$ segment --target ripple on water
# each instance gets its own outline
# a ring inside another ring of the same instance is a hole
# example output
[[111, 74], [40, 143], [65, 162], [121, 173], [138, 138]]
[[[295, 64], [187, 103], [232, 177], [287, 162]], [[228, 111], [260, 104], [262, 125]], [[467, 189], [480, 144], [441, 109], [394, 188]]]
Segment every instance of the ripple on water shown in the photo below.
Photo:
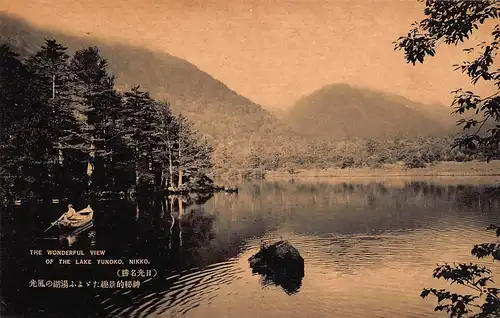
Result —
[[[445, 219], [423, 228], [380, 231], [376, 233], [348, 234], [331, 234], [321, 235], [296, 233], [281, 229], [247, 240], [240, 245], [241, 253], [235, 258], [202, 268], [194, 268], [181, 272], [174, 272], [165, 277], [164, 285], [151, 292], [134, 296], [127, 309], [109, 307], [109, 317], [174, 317], [178, 316], [195, 317], [256, 317], [325, 317], [325, 312], [330, 317], [442, 317], [433, 311], [434, 300], [421, 300], [419, 294], [423, 287], [440, 287], [439, 283], [432, 279], [431, 274], [437, 262], [478, 261], [470, 257], [471, 242], [489, 241], [493, 237], [475, 224], [475, 218], [465, 217], [458, 221]], [[257, 251], [262, 239], [270, 242], [278, 240], [282, 237], [298, 248], [305, 260], [305, 277], [298, 293], [290, 297], [278, 287], [263, 283], [259, 278], [252, 275], [247, 260], [250, 255]], [[484, 259], [484, 263], [492, 264]]]
[[[436, 317], [431, 301], [415, 301], [421, 289], [432, 281], [421, 278], [431, 273], [437, 256], [452, 260], [459, 256], [465, 258], [470, 250], [462, 247], [470, 247], [471, 238], [489, 237], [480, 231], [461, 226], [447, 230], [392, 231], [377, 235], [356, 235], [304, 236], [291, 233], [275, 232], [266, 234], [263, 239], [270, 241], [277, 240], [282, 236], [299, 249], [306, 262], [306, 271], [303, 285], [299, 293], [294, 296], [293, 301], [284, 301], [283, 292], [270, 286], [259, 286], [256, 280], [249, 274], [250, 270], [247, 265], [247, 257], [257, 251], [261, 238], [253, 238], [242, 245], [246, 247], [238, 257], [202, 268], [195, 268], [179, 273], [173, 273], [165, 278], [165, 289], [135, 296], [127, 309], [109, 308], [109, 317], [174, 317], [178, 316], [209, 317], [222, 313], [223, 298], [238, 294], [237, 299], [260, 293], [264, 295], [260, 304], [249, 305], [263, 317], [287, 317], [292, 314], [301, 317], [324, 317], [325, 313], [331, 313], [330, 317], [367, 317], [367, 311], [370, 317]], [[442, 255], [437, 247], [447, 240], [454, 243], [447, 255]], [[247, 314], [244, 307], [238, 317], [255, 317]], [[228, 308], [228, 317], [237, 310]], [[246, 284], [235, 284], [239, 280], [244, 279]], [[361, 299], [364, 306], [359, 306]]]
[[[150, 292], [133, 297], [129, 306], [125, 308], [119, 306], [107, 308], [108, 317], [154, 317], [162, 315], [183, 315], [187, 313], [192, 309], [217, 297], [217, 293], [221, 286], [227, 285], [238, 279], [238, 275], [242, 270], [234, 265], [238, 259], [231, 259], [231, 260], [208, 266], [202, 269], [197, 268], [167, 276], [164, 281], [163, 290], [160, 288]], [[123, 297], [126, 293], [120, 293], [114, 297]], [[106, 298], [102, 303], [110, 302], [110, 298]], [[111, 301], [113, 304], [117, 301]]]
[[[312, 236], [277, 231], [264, 235], [263, 240], [273, 241], [284, 237], [298, 248], [305, 260], [305, 276], [302, 288], [291, 305], [286, 308], [265, 307], [274, 314], [262, 315], [266, 317], [277, 317], [282, 310], [290, 312], [297, 311], [304, 317], [323, 317], [325, 312], [336, 313], [331, 317], [367, 317], [367, 311], [371, 317], [440, 317], [433, 310], [434, 300], [420, 300], [419, 295], [423, 287], [438, 287], [439, 283], [432, 279], [431, 274], [437, 262], [469, 262], [484, 263], [493, 268], [489, 260], [479, 261], [470, 256], [471, 242], [491, 240], [491, 234], [480, 228], [465, 224], [450, 224], [446, 227], [438, 224], [435, 228], [412, 230], [387, 231], [381, 234]], [[250, 240], [250, 246], [258, 246], [261, 238]], [[268, 293], [265, 298], [280, 297]]]

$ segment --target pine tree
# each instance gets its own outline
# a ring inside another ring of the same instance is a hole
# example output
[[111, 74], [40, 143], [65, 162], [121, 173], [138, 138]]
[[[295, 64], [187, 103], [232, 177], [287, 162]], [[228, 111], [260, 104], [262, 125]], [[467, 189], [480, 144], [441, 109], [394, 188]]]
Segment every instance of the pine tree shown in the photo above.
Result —
[[67, 48], [53, 40], [46, 40], [44, 45], [24, 62], [6, 45], [0, 46], [0, 78], [1, 136], [0, 142], [1, 158], [0, 173], [2, 189], [12, 189], [23, 195], [32, 194], [58, 194], [62, 191], [73, 191], [64, 195], [80, 194], [90, 184], [97, 190], [126, 190], [144, 183], [165, 189], [183, 189], [186, 183], [195, 183], [212, 168], [212, 148], [206, 140], [201, 140], [191, 123], [183, 116], [173, 116], [169, 103], [156, 101], [138, 86], [122, 94], [118, 93], [114, 86], [114, 77], [108, 73], [106, 60], [100, 56], [99, 48], [91, 47], [77, 51], [71, 59], [67, 52]]
[[184, 182], [184, 176], [190, 176], [196, 178], [205, 173], [213, 167], [211, 159], [211, 155], [213, 150], [211, 146], [206, 139], [200, 140], [197, 132], [191, 122], [190, 122], [181, 114], [176, 118], [177, 124], [177, 129], [175, 139], [175, 154], [177, 166], [177, 171], [178, 181], [177, 188], [182, 189]]
[[124, 93], [122, 117], [120, 120], [121, 128], [124, 132], [123, 139], [128, 150], [132, 155], [134, 167], [135, 183], [136, 187], [139, 185], [141, 176], [144, 182], [151, 182], [154, 177], [153, 170], [159, 149], [157, 145], [161, 143], [160, 132], [157, 126], [159, 122], [158, 113], [156, 107], [156, 103], [147, 92], [141, 91], [139, 85], [130, 91]]
[[158, 123], [157, 128], [159, 131], [159, 140], [157, 157], [158, 159], [158, 169], [160, 169], [159, 184], [160, 188], [164, 189], [168, 189], [169, 187], [173, 187], [174, 167], [174, 142], [173, 138], [178, 129], [178, 125], [174, 115], [172, 113], [171, 108], [168, 102], [156, 102], [156, 108], [158, 116]]
[[93, 182], [98, 188], [105, 189], [114, 186], [114, 179], [116, 158], [112, 159], [119, 152], [121, 139], [118, 124], [121, 108], [121, 98], [114, 86], [114, 77], [107, 73], [107, 61], [101, 57], [97, 47], [89, 47], [75, 53], [70, 64], [71, 70], [76, 80], [76, 94], [81, 100], [84, 128], [83, 133], [80, 137], [85, 143], [88, 156], [87, 171]]
[[[36, 155], [36, 150], [41, 142], [40, 135], [36, 133], [37, 119], [40, 115], [37, 111], [37, 100], [30, 88], [30, 74], [19, 59], [18, 55], [12, 51], [8, 45], [0, 45], [0, 52], [0, 163], [0, 171], [2, 195], [6, 195], [11, 190], [18, 194], [24, 190], [33, 188], [35, 181], [33, 171], [29, 166], [35, 166], [43, 159]], [[43, 176], [43, 171], [38, 168], [38, 175]]]
[[80, 123], [77, 119], [77, 104], [73, 96], [75, 89], [69, 66], [69, 56], [66, 52], [67, 48], [53, 40], [46, 40], [41, 49], [27, 60], [27, 67], [31, 74], [41, 103], [45, 108], [44, 117], [40, 120], [45, 122], [45, 136], [47, 140], [46, 150], [46, 162], [50, 172], [49, 178], [53, 181], [52, 190], [68, 190], [75, 187], [77, 183], [83, 179], [80, 161], [84, 160], [81, 155], [83, 148], [79, 139], [77, 138], [80, 132]]

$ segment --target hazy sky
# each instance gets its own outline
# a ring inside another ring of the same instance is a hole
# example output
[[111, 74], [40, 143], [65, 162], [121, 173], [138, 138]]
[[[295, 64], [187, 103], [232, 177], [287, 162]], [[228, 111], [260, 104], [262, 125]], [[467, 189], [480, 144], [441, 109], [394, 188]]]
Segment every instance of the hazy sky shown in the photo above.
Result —
[[326, 84], [342, 82], [397, 93], [418, 101], [449, 103], [451, 99], [450, 91], [468, 84], [466, 76], [454, 71], [452, 65], [461, 61], [462, 53], [457, 49], [440, 46], [436, 57], [417, 67], [405, 64], [402, 52], [393, 51], [393, 41], [407, 32], [412, 22], [422, 17], [424, 4], [415, 0], [326, 0], [320, 1], [308, 0], [202, 0], [198, 1], [186, 0], [171, 1], [135, 0], [120, 1], [114, 0], [0, 0], [0, 9], [23, 17], [36, 25], [78, 35], [86, 34], [161, 50], [189, 61], [241, 94], [265, 106], [286, 107], [302, 96], [310, 93]]

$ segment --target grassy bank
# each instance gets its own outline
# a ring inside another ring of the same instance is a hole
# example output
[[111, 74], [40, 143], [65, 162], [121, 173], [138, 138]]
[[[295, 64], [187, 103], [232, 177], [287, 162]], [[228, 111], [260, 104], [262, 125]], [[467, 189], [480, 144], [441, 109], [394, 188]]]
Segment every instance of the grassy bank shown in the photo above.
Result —
[[384, 165], [379, 168], [348, 168], [344, 169], [338, 168], [330, 168], [322, 170], [305, 169], [297, 170], [292, 173], [285, 171], [268, 171], [265, 176], [268, 180], [285, 178], [320, 177], [341, 177], [345, 178], [362, 177], [396, 177], [407, 176], [430, 177], [455, 177], [478, 176], [500, 176], [500, 160], [496, 160], [488, 163], [476, 161], [464, 162], [439, 162], [428, 166], [424, 168], [416, 168], [410, 169], [405, 167], [403, 163], [391, 164]]

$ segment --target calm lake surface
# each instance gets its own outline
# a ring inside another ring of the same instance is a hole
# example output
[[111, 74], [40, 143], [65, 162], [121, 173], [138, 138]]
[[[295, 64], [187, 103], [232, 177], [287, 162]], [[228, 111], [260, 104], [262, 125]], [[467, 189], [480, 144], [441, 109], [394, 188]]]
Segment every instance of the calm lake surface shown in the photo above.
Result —
[[[432, 272], [437, 262], [478, 262], [469, 254], [474, 243], [496, 242], [494, 235], [485, 230], [490, 223], [500, 223], [500, 199], [498, 188], [488, 184], [458, 185], [451, 181], [403, 181], [391, 182], [351, 180], [348, 184], [318, 179], [317, 180], [264, 182], [242, 184], [238, 195], [220, 194], [207, 198], [197, 197], [142, 200], [139, 204], [123, 201], [107, 201], [93, 204], [96, 223], [94, 229], [77, 238], [70, 249], [106, 249], [106, 258], [147, 258], [152, 265], [141, 265], [136, 268], [155, 269], [158, 275], [150, 279], [143, 279], [139, 289], [68, 289], [28, 288], [30, 279], [114, 280], [117, 269], [131, 266], [97, 265], [46, 265], [43, 257], [29, 255], [29, 249], [68, 249], [61, 241], [41, 232], [64, 211], [64, 204], [35, 204], [12, 208], [2, 213], [2, 292], [4, 316], [33, 317], [324, 317], [446, 317], [446, 313], [434, 313], [435, 299], [422, 300], [419, 295], [423, 287], [444, 287], [448, 285], [432, 278]], [[288, 240], [300, 251], [305, 261], [305, 275], [296, 293], [287, 293], [283, 288], [252, 274], [247, 259], [258, 251], [261, 240], [274, 241], [281, 237]], [[487, 258], [480, 262], [488, 265], [496, 273], [500, 273], [500, 267]]]

